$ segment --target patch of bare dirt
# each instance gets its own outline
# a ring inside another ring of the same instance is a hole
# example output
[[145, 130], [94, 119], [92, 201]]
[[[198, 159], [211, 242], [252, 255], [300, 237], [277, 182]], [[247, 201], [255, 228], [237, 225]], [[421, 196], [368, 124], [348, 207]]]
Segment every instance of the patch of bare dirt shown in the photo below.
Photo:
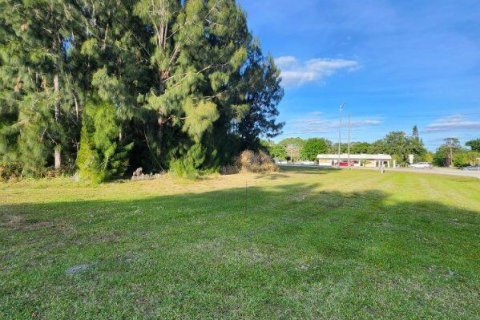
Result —
[[42, 229], [51, 228], [55, 226], [55, 223], [52, 221], [40, 221], [36, 219], [29, 219], [21, 215], [7, 215], [2, 218], [0, 225], [1, 227], [18, 230], [23, 231], [34, 231]]

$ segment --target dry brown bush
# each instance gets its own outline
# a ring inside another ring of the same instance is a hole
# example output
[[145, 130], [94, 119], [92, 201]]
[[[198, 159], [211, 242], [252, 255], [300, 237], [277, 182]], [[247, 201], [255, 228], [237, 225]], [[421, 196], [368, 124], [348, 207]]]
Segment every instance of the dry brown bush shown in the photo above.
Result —
[[240, 169], [239, 170], [247, 172], [262, 173], [274, 172], [278, 171], [278, 167], [269, 155], [262, 151], [256, 152], [249, 150], [245, 150], [238, 156], [235, 162], [236, 167]]

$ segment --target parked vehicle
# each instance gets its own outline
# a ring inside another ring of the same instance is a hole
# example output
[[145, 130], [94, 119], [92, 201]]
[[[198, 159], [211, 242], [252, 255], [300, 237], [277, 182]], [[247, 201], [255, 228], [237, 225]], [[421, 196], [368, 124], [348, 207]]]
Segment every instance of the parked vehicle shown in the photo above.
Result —
[[417, 162], [419, 163], [414, 163], [410, 165], [411, 168], [426, 169], [432, 169], [432, 165], [430, 163], [426, 162]]
[[462, 168], [462, 170], [471, 171], [480, 171], [480, 165], [475, 165], [473, 166], [469, 166]]
[[350, 161], [350, 163], [347, 161], [342, 161], [340, 162], [339, 163], [339, 167], [347, 167], [351, 166], [350, 167], [354, 165], [353, 161]]

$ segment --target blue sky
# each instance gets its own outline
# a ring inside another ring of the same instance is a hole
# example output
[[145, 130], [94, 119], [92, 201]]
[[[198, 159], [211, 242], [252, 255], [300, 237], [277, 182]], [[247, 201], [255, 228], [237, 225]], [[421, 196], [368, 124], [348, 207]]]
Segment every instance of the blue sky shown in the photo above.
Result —
[[310, 137], [321, 136], [337, 141], [339, 118], [339, 105], [344, 102], [344, 122], [350, 112], [352, 127], [352, 141], [373, 141], [382, 137], [389, 131], [400, 130], [410, 133], [414, 124], [418, 125], [421, 137], [429, 149], [434, 150], [445, 137], [458, 137], [462, 143], [472, 138], [480, 137], [480, 0], [425, 1], [361, 0], [241, 0], [240, 4], [247, 14], [249, 27], [260, 41], [265, 52], [272, 55], [281, 69], [285, 96], [279, 107], [281, 121], [285, 121], [284, 133], [275, 140], [290, 136]]

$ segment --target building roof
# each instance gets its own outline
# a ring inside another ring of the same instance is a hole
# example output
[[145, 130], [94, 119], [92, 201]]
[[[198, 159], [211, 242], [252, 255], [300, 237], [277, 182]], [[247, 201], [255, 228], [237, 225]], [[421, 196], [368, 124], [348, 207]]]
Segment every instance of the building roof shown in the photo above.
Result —
[[[348, 158], [351, 160], [392, 160], [392, 159], [391, 155], [385, 154], [350, 154], [350, 155], [343, 153], [344, 154], [340, 154], [340, 159], [343, 160], [347, 160]], [[339, 154], [317, 154], [317, 159], [335, 160], [339, 158]]]

